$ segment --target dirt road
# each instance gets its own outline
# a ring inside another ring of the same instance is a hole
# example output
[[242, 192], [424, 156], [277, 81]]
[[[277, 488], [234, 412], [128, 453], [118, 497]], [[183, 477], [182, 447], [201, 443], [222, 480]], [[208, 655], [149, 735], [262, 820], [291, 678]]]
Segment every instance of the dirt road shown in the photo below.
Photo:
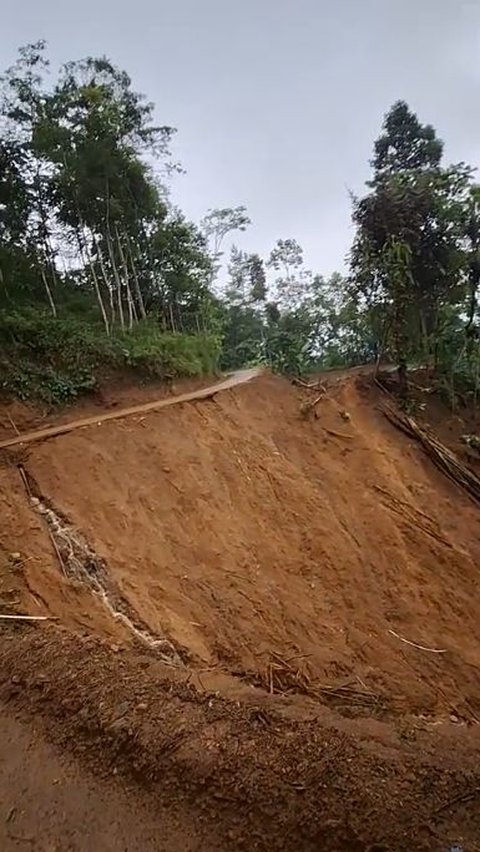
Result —
[[191, 852], [201, 847], [215, 849], [214, 839], [198, 836], [198, 826], [195, 837], [191, 831], [191, 816], [164, 809], [157, 800], [154, 809], [148, 797], [136, 787], [110, 773], [109, 777], [97, 777], [86, 771], [76, 759], [53, 748], [45, 739], [38, 725], [28, 725], [0, 707], [0, 724], [2, 732], [2, 743], [0, 753], [0, 780], [1, 800], [0, 823], [0, 848], [5, 852], [16, 850], [34, 849], [38, 852], [88, 852], [92, 850], [133, 852], [137, 850], [168, 852], [181, 849]]
[[34, 430], [0, 442], [0, 449], [7, 448], [12, 446], [25, 444], [68, 433], [75, 430], [93, 425], [99, 425], [106, 421], [125, 418], [132, 415], [145, 413], [179, 404], [208, 398], [219, 392], [227, 390], [250, 381], [261, 374], [262, 370], [258, 368], [240, 370], [233, 373], [224, 380], [192, 392], [139, 405], [109, 411], [93, 416], [38, 430]]

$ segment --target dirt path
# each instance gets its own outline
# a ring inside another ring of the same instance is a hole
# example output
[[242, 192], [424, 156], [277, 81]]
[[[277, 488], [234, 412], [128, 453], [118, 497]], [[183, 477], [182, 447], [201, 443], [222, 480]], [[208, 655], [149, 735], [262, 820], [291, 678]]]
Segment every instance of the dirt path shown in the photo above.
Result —
[[202, 849], [215, 849], [215, 839], [204, 836], [204, 830], [196, 824], [192, 831], [192, 815], [165, 809], [157, 800], [154, 806], [140, 788], [114, 775], [102, 777], [94, 776], [69, 755], [57, 751], [45, 740], [38, 725], [27, 725], [0, 704], [0, 724], [2, 732], [0, 748], [0, 848], [5, 852], [33, 849], [39, 852], [109, 852], [143, 850], [147, 852], [173, 852], [180, 849], [190, 852]]
[[34, 430], [0, 442], [0, 449], [57, 436], [91, 425], [98, 425], [108, 420], [121, 419], [136, 414], [140, 414], [168, 407], [177, 404], [208, 398], [219, 392], [224, 391], [249, 381], [261, 374], [262, 370], [258, 368], [235, 371], [226, 379], [202, 389], [169, 398], [158, 400], [148, 403], [101, 413], [97, 415], [38, 430]]

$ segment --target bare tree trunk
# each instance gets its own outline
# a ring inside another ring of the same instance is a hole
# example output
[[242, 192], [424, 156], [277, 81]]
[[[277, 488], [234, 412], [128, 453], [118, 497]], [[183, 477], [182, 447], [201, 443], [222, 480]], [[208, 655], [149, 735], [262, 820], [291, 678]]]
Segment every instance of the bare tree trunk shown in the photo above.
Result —
[[3, 284], [4, 291], [6, 300], [9, 302], [11, 301], [6, 282], [1, 267], [0, 268], [0, 283]]
[[43, 281], [52, 313], [55, 318], [57, 317], [57, 311], [55, 303], [52, 294], [45, 272], [44, 268], [42, 266], [41, 273], [42, 281]]
[[96, 235], [92, 233], [93, 240], [103, 279], [109, 296], [110, 314], [110, 328], [113, 328], [115, 321], [115, 310], [113, 294], [113, 287], [111, 286], [111, 282], [108, 276], [103, 259], [103, 254], [97, 241]]
[[424, 309], [421, 306], [419, 313], [420, 326], [422, 341], [422, 345], [424, 356], [425, 362], [428, 369], [430, 366], [430, 354], [429, 337]]
[[131, 292], [129, 287], [128, 280], [125, 280], [125, 284], [127, 293], [127, 298], [128, 320], [128, 328], [130, 332], [133, 328], [134, 318], [134, 307]]
[[171, 325], [171, 329], [174, 333], [176, 330], [175, 322], [174, 318], [171, 301], [169, 300], [168, 306], [169, 308], [170, 321]]
[[135, 291], [141, 316], [145, 320], [147, 317], [142, 294], [138, 278], [131, 248], [127, 236], [127, 248], [135, 286]]
[[75, 229], [76, 237], [83, 266], [85, 266], [87, 261], [91, 271], [94, 287], [101, 312], [107, 336], [110, 334], [110, 328], [99, 284], [91, 254], [86, 244], [86, 241], [82, 243], [83, 231], [81, 235], [78, 229]]
[[406, 346], [405, 321], [405, 315], [403, 299], [403, 293], [394, 305], [394, 338], [397, 361], [397, 370], [399, 390], [399, 394], [401, 398], [406, 400], [408, 396], [408, 386], [407, 369]]
[[[36, 173], [36, 178], [35, 182], [37, 193], [37, 210], [40, 218], [41, 228], [39, 236], [43, 244], [43, 251], [46, 262], [50, 268], [53, 283], [55, 287], [57, 282], [54, 258], [54, 253], [50, 243], [50, 238], [48, 224], [48, 215], [45, 208], [41, 187], [41, 180], [39, 168], [37, 164]], [[53, 298], [50, 290], [49, 300]], [[46, 274], [42, 271], [42, 280]]]
[[138, 320], [130, 286], [129, 283], [128, 269], [119, 234], [118, 227], [115, 225], [118, 250], [123, 271], [124, 281], [127, 297], [127, 301], [129, 321], [129, 330], [131, 330], [133, 326], [133, 322]]
[[113, 247], [111, 240], [110, 234], [107, 232], [105, 236], [106, 241], [111, 265], [116, 284], [118, 312], [122, 331], [125, 331], [125, 325], [121, 287], [121, 281], [116, 264]]
[[100, 308], [107, 335], [111, 334], [107, 315], [103, 301], [100, 289], [98, 278], [95, 269], [94, 264], [91, 258], [90, 251], [89, 253], [87, 249], [88, 256], [88, 260], [90, 267], [94, 284], [95, 290]]

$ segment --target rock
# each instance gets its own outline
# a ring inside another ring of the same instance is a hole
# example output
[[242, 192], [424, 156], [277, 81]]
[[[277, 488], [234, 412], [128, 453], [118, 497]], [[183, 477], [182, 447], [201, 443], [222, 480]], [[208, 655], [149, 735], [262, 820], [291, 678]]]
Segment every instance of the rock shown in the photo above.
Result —
[[16, 562], [23, 560], [20, 552], [14, 552], [10, 554], [10, 557], [11, 561]]
[[116, 720], [122, 718], [126, 715], [130, 708], [130, 706], [129, 702], [125, 701], [119, 703], [115, 709], [116, 711]]
[[136, 705], [136, 709], [142, 711], [146, 710], [148, 707], [147, 703], [143, 702], [141, 702]]

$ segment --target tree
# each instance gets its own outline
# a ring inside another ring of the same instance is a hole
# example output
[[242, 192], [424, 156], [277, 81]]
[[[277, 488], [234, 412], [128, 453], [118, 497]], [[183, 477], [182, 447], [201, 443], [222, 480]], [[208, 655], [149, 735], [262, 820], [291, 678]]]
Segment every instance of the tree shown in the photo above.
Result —
[[224, 295], [223, 329], [224, 333], [224, 346], [223, 365], [229, 368], [235, 368], [251, 363], [257, 363], [265, 359], [265, 351], [263, 307], [266, 294], [266, 283], [263, 263], [257, 255], [249, 255], [232, 245], [228, 267], [228, 280]]
[[265, 269], [263, 261], [258, 254], [251, 254], [248, 259], [248, 270], [250, 290], [250, 297], [252, 302], [259, 303], [265, 302], [268, 290], [267, 286]]
[[221, 248], [226, 236], [230, 233], [237, 231], [245, 231], [247, 227], [251, 222], [246, 210], [245, 206], [238, 206], [234, 208], [216, 208], [208, 211], [200, 224], [201, 229], [204, 235], [212, 257], [211, 284], [214, 281], [219, 271], [222, 254]]
[[403, 102], [394, 105], [385, 118], [384, 131], [375, 144], [373, 163], [375, 173], [368, 185], [372, 192], [360, 199], [354, 198], [353, 212], [356, 234], [351, 255], [352, 277], [358, 292], [371, 305], [381, 300], [386, 308], [384, 333], [391, 338], [398, 365], [402, 391], [405, 392], [407, 360], [412, 351], [422, 351], [425, 359], [430, 360], [434, 351], [434, 337], [441, 308], [457, 296], [464, 277], [463, 226], [463, 211], [470, 180], [470, 170], [463, 164], [445, 168], [441, 166], [442, 144], [431, 126], [423, 126]]
[[52, 290], [56, 283], [55, 255], [51, 237], [52, 224], [46, 193], [49, 170], [48, 164], [36, 155], [34, 143], [34, 131], [37, 124], [42, 118], [45, 107], [45, 98], [42, 87], [48, 63], [44, 55], [45, 43], [40, 41], [20, 49], [18, 61], [7, 70], [0, 81], [1, 91], [0, 105], [3, 159], [10, 157], [10, 167], [7, 162], [7, 183], [10, 189], [10, 201], [15, 209], [19, 204], [22, 209], [22, 228], [16, 230], [17, 252], [20, 243], [34, 273], [33, 280], [38, 276], [42, 281], [52, 314], [56, 316], [57, 308]]
[[374, 144], [374, 154], [371, 164], [374, 170], [374, 176], [373, 183], [385, 180], [389, 176], [400, 173], [439, 168], [443, 150], [443, 142], [437, 138], [434, 128], [430, 125], [422, 125], [416, 116], [404, 101], [398, 101], [391, 108], [384, 118], [383, 131]]
[[276, 279], [276, 300], [281, 304], [291, 308], [300, 304], [311, 281], [311, 275], [303, 266], [303, 250], [295, 239], [289, 238], [284, 240], [280, 238], [271, 252], [267, 265], [279, 274]]

